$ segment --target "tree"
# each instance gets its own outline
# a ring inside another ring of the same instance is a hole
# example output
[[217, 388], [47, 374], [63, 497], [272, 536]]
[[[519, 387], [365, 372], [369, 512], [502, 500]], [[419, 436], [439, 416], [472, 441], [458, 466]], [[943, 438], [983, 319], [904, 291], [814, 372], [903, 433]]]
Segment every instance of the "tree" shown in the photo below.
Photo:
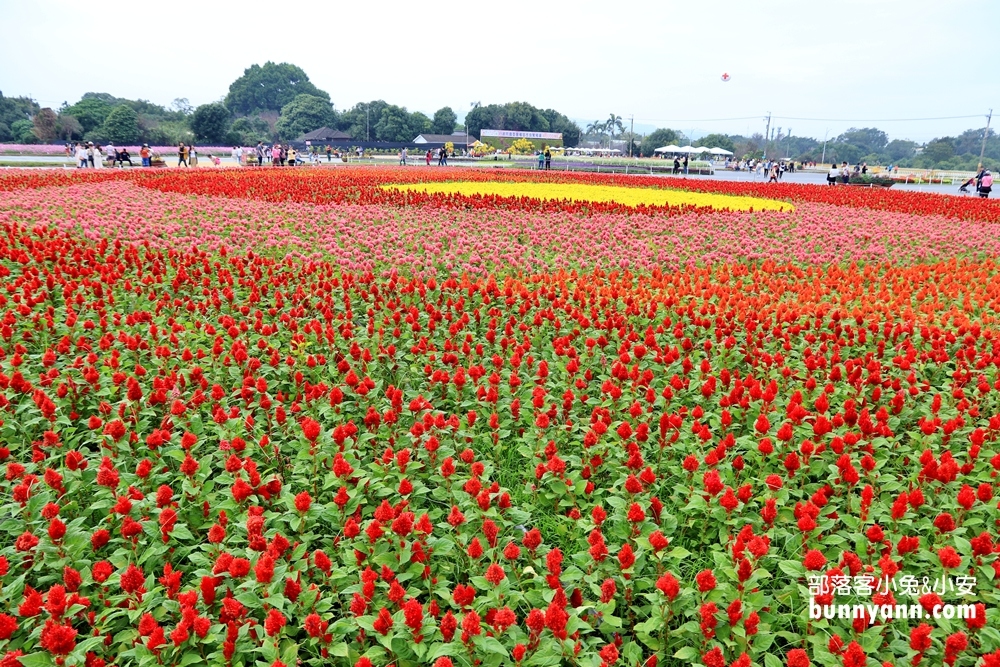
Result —
[[382, 111], [389, 106], [384, 100], [374, 100], [366, 103], [359, 103], [341, 114], [338, 123], [338, 128], [346, 132], [356, 141], [367, 141], [375, 138], [374, 128], [381, 117]]
[[660, 128], [645, 136], [640, 145], [641, 155], [648, 157], [653, 156], [656, 148], [676, 143], [678, 139], [678, 133], [672, 129], [666, 128]]
[[885, 148], [884, 153], [890, 161], [894, 162], [913, 157], [917, 144], [912, 141], [896, 139], [889, 142]]
[[702, 146], [711, 148], [716, 147], [735, 152], [735, 145], [732, 139], [727, 135], [723, 134], [713, 133], [701, 138], [696, 142], [696, 146]]
[[409, 125], [412, 136], [406, 141], [410, 141], [418, 135], [430, 133], [433, 131], [433, 124], [431, 119], [425, 114], [419, 111], [410, 114]]
[[188, 98], [175, 98], [172, 102], [170, 108], [174, 111], [186, 115], [193, 113], [194, 107], [189, 102]]
[[624, 128], [621, 116], [616, 115], [612, 113], [604, 123], [605, 130], [611, 138], [621, 134], [624, 132]]
[[15, 142], [23, 144], [33, 144], [38, 142], [37, 138], [34, 132], [34, 127], [32, 121], [27, 119], [21, 119], [14, 122], [10, 127], [12, 138]]
[[119, 145], [125, 145], [135, 143], [139, 137], [138, 115], [128, 104], [120, 104], [111, 110], [101, 128], [101, 133], [107, 140]]
[[518, 138], [511, 143], [510, 148], [510, 152], [517, 154], [531, 154], [534, 150], [534, 144], [530, 140], [523, 138]]
[[457, 116], [451, 107], [445, 106], [435, 112], [433, 118], [431, 131], [436, 134], [452, 134], [455, 130]]
[[378, 122], [373, 126], [372, 131], [377, 140], [389, 142], [411, 142], [420, 132], [412, 128], [410, 115], [405, 108], [394, 105], [387, 105], [382, 111]]
[[932, 164], [942, 162], [954, 156], [955, 152], [954, 146], [950, 137], [944, 137], [932, 141], [926, 144], [920, 156]]
[[29, 121], [40, 109], [39, 105], [29, 98], [25, 97], [5, 97], [0, 91], [0, 122], [8, 127], [12, 133], [14, 125], [17, 121], [24, 120]]
[[315, 87], [301, 68], [289, 63], [278, 64], [268, 61], [262, 66], [255, 64], [245, 70], [243, 75], [231, 84], [225, 100], [225, 106], [238, 115], [248, 115], [256, 111], [264, 110], [279, 111], [286, 105], [292, 102], [297, 95], [306, 94], [330, 100], [329, 94]]
[[221, 143], [229, 129], [229, 109], [217, 102], [209, 104], [203, 104], [191, 113], [191, 129], [194, 133], [195, 138], [201, 141], [209, 141], [213, 143]]
[[66, 108], [63, 113], [74, 116], [82, 127], [84, 133], [91, 131], [102, 126], [110, 113], [114, 106], [102, 100], [90, 98], [85, 98]]
[[32, 120], [34, 134], [42, 143], [49, 143], [55, 140], [58, 135], [58, 118], [55, 112], [51, 108], [45, 107], [35, 114]]
[[306, 94], [302, 94], [297, 96], [289, 103], [282, 107], [280, 116], [275, 128], [281, 140], [293, 140], [304, 134], [326, 126], [335, 127], [337, 123], [337, 116], [331, 103], [323, 98]]
[[84, 132], [82, 126], [75, 116], [63, 113], [59, 115], [59, 135], [67, 141], [77, 137], [82, 137]]
[[863, 154], [874, 153], [880, 153], [886, 146], [889, 142], [886, 133], [876, 128], [850, 128], [835, 139], [833, 143], [838, 143], [849, 144], [857, 147]]

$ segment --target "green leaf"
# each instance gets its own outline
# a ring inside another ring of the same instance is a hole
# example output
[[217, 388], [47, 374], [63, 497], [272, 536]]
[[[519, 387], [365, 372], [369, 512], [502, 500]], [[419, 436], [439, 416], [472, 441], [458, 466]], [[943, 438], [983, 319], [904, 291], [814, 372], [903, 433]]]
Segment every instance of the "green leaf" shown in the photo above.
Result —
[[675, 658], [679, 660], [692, 661], [700, 657], [697, 649], [692, 646], [684, 646], [676, 651], [673, 656]]

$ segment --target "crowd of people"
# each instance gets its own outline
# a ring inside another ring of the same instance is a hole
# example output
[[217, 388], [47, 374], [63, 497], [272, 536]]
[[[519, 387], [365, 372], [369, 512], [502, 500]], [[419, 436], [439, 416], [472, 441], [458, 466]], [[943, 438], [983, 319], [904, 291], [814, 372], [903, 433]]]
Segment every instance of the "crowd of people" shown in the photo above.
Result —
[[[77, 168], [87, 168], [124, 167], [125, 162], [134, 167], [131, 156], [127, 147], [116, 148], [111, 142], [106, 146], [102, 146], [93, 142], [78, 142], [74, 145], [66, 143], [65, 148], [66, 157], [71, 157], [75, 160]], [[151, 155], [148, 146], [144, 144], [140, 151], [143, 166], [150, 166], [149, 162]]]

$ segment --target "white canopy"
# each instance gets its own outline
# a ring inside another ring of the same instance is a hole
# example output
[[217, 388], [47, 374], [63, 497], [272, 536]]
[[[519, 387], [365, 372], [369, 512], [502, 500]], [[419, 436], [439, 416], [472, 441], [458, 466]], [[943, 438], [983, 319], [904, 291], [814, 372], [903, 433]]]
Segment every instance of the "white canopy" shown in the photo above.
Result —
[[653, 151], [656, 153], [673, 153], [681, 151], [679, 147], [673, 144], [657, 148]]
[[733, 155], [733, 152], [718, 147], [714, 147], [708, 151], [710, 153], [714, 155]]
[[679, 148], [675, 152], [681, 153], [685, 153], [690, 154], [699, 152], [699, 150], [689, 145]]

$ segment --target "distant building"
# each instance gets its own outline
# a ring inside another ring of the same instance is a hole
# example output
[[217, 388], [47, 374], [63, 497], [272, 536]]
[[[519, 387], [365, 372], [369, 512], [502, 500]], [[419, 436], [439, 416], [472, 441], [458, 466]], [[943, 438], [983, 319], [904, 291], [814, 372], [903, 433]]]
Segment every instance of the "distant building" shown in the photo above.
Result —
[[472, 143], [476, 140], [470, 138], [464, 130], [450, 134], [422, 134], [417, 136], [412, 142], [416, 144], [442, 144], [450, 142], [457, 147]]
[[322, 142], [338, 141], [351, 140], [350, 135], [341, 131], [332, 129], [325, 126], [308, 133], [299, 138], [299, 141]]

